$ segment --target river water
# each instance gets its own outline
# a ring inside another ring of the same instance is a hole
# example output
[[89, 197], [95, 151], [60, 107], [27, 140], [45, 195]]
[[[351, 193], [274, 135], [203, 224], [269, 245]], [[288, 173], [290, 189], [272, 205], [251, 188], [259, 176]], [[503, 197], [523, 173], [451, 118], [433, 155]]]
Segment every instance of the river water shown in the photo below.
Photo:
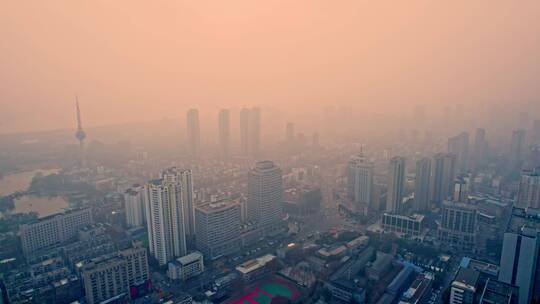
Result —
[[[69, 203], [64, 198], [59, 196], [53, 197], [40, 197], [32, 195], [25, 195], [15, 199], [15, 209], [10, 211], [10, 213], [18, 213], [37, 212], [41, 218], [42, 217], [62, 211], [65, 208], [69, 208]], [[29, 187], [33, 177], [38, 173], [45, 175], [53, 174], [59, 171], [58, 169], [47, 169], [43, 170], [39, 170], [25, 171], [4, 176], [0, 181], [0, 196], [8, 195], [18, 191], [25, 191]]]

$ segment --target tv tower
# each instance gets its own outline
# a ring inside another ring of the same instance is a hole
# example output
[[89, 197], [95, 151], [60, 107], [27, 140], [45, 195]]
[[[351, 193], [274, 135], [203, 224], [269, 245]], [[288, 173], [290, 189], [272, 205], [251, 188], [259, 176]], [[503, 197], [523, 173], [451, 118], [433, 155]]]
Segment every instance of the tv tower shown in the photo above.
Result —
[[86, 134], [82, 127], [82, 124], [80, 110], [79, 105], [78, 98], [76, 95], [76, 104], [77, 126], [77, 130], [75, 134], [75, 136], [79, 142], [80, 149], [79, 154], [80, 152], [80, 167], [82, 168], [86, 168], [87, 163], [86, 162], [86, 157], [85, 146], [84, 141], [86, 137]]

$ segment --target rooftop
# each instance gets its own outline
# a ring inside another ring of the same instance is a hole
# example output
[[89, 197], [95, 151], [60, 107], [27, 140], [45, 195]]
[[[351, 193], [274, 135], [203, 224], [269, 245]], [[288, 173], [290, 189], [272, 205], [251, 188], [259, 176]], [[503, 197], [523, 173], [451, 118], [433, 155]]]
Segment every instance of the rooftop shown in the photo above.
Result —
[[517, 303], [518, 299], [518, 288], [512, 285], [504, 283], [499, 281], [493, 280], [488, 279], [485, 285], [480, 301], [480, 303], [501, 304], [513, 304]]
[[196, 251], [189, 254], [179, 258], [177, 260], [180, 264], [185, 265], [189, 264], [202, 259], [202, 255], [200, 252]]
[[467, 268], [460, 268], [453, 283], [452, 282], [452, 286], [458, 287], [464, 289], [471, 289], [475, 290], [478, 282], [479, 276], [479, 272], [473, 269]]
[[243, 274], [246, 274], [263, 267], [267, 264], [275, 259], [275, 255], [268, 254], [258, 258], [247, 261], [243, 263], [236, 267], [236, 270]]
[[540, 209], [526, 208], [527, 209], [513, 207], [512, 214], [510, 220], [507, 230], [510, 232], [521, 233], [524, 227], [535, 229], [540, 231]]
[[495, 276], [497, 276], [499, 271], [499, 266], [485, 262], [469, 258], [470, 257], [463, 257], [460, 263], [460, 267], [465, 268], [469, 268], [475, 270]]
[[203, 212], [207, 213], [222, 210], [238, 205], [238, 201], [228, 200], [220, 200], [220, 201], [202, 204], [197, 206], [196, 209], [200, 210]]

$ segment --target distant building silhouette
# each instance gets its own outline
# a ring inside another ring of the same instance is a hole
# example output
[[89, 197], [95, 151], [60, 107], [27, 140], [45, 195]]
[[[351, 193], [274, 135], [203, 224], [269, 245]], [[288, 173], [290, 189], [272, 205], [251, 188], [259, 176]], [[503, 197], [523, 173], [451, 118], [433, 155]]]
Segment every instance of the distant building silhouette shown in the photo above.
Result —
[[200, 158], [201, 149], [200, 126], [199, 117], [199, 113], [197, 109], [190, 109], [187, 113], [187, 142], [190, 155], [194, 158]]
[[469, 168], [469, 135], [467, 132], [463, 132], [458, 135], [448, 139], [448, 152], [454, 154], [456, 157], [456, 174], [466, 173]]
[[219, 137], [220, 157], [223, 159], [228, 159], [230, 155], [230, 111], [227, 109], [223, 109], [219, 111], [218, 120]]

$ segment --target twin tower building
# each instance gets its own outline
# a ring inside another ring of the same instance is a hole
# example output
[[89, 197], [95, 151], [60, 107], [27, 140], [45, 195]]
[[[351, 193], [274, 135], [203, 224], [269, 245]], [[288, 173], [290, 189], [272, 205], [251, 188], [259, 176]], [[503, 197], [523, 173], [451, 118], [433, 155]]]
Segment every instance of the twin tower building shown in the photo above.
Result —
[[[181, 170], [174, 167], [163, 171], [160, 178], [148, 182], [144, 187], [133, 188], [125, 192], [126, 212], [128, 225], [135, 226], [142, 226], [141, 220], [146, 222], [150, 253], [161, 265], [165, 265], [176, 258], [186, 255], [189, 249], [196, 249], [202, 252], [206, 257], [211, 259], [237, 252], [242, 246], [241, 236], [243, 229], [242, 212], [244, 208], [241, 201], [225, 200], [207, 203], [195, 202], [193, 188], [192, 170]], [[247, 200], [245, 204], [245, 222], [263, 232], [274, 230], [282, 225], [282, 195], [283, 191], [282, 182], [282, 171], [271, 161], [260, 161], [248, 172], [248, 187]]]

